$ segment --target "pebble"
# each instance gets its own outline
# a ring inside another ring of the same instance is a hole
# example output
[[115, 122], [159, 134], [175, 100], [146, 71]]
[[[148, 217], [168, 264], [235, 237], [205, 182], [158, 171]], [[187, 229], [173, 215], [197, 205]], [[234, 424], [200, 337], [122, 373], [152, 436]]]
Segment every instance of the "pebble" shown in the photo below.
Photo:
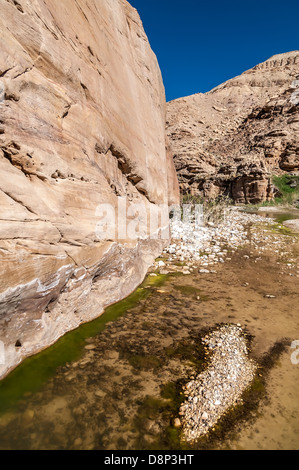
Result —
[[81, 438], [77, 438], [74, 442], [74, 446], [77, 447], [81, 446], [83, 443], [82, 439]]
[[159, 271], [161, 275], [168, 275], [169, 274], [169, 270], [162, 268], [163, 269], [159, 269], [161, 270]]
[[179, 428], [180, 428], [182, 424], [181, 423], [180, 419], [178, 418], [177, 417], [174, 421], [174, 427]]

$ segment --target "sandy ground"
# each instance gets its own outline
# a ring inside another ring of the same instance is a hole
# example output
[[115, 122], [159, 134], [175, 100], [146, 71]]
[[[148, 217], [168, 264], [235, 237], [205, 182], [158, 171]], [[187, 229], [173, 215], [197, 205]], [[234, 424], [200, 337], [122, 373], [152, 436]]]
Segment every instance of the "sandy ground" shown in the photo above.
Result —
[[261, 405], [258, 418], [255, 423], [245, 427], [238, 436], [236, 440], [230, 443], [232, 449], [241, 450], [299, 450], [299, 414], [298, 410], [299, 398], [299, 365], [292, 364], [290, 358], [291, 353], [288, 351], [283, 355], [275, 368], [271, 371], [267, 387], [269, 399], [267, 405]]

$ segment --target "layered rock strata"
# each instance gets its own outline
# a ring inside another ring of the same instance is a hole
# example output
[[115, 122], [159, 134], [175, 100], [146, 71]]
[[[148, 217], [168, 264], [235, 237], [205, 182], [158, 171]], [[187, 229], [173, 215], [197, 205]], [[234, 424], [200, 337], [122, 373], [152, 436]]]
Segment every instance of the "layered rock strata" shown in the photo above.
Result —
[[[161, 251], [167, 240], [168, 220], [160, 217], [150, 236], [148, 214], [161, 215], [161, 206], [179, 202], [178, 184], [165, 133], [165, 94], [159, 66], [145, 34], [138, 13], [124, 0], [66, 0], [59, 2], [52, 0], [1, 0], [0, 108], [0, 338], [3, 352], [0, 361], [0, 378], [6, 374], [26, 357], [51, 344], [67, 331], [100, 315], [104, 308], [131, 293], [144, 277], [148, 267]], [[122, 227], [106, 237], [102, 236], [104, 225], [99, 225], [106, 208], [113, 210]], [[127, 229], [138, 213], [133, 203], [145, 208], [145, 217], [139, 219], [139, 232], [133, 224], [129, 235]]]
[[272, 199], [275, 193], [271, 180], [271, 175], [278, 175], [288, 172], [294, 174], [299, 172], [299, 51], [277, 55], [250, 70], [204, 94], [198, 94], [168, 103], [167, 132], [173, 150], [175, 163], [182, 192], [212, 198], [224, 193], [238, 203], [257, 203]]

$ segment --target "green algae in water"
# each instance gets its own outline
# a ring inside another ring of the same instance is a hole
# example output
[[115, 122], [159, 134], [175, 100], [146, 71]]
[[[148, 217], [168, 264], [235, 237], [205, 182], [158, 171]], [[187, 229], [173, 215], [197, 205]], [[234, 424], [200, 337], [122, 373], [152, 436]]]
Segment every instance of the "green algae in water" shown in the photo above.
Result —
[[275, 218], [278, 224], [281, 224], [286, 221], [290, 220], [299, 219], [299, 214], [285, 213], [277, 214], [276, 214]]
[[182, 293], [187, 295], [200, 296], [201, 292], [200, 289], [194, 287], [189, 285], [178, 285], [174, 287], [176, 288], [175, 289], [180, 291]]
[[176, 290], [180, 291], [182, 294], [183, 295], [192, 297], [195, 299], [200, 298], [197, 300], [206, 301], [204, 300], [209, 300], [209, 297], [205, 295], [202, 294], [201, 290], [195, 287], [188, 285], [177, 285], [175, 286], [174, 286]]
[[154, 369], [154, 370], [160, 367], [161, 367], [161, 362], [159, 358], [155, 356], [147, 355], [137, 355], [129, 357], [128, 361], [132, 367], [138, 370], [149, 370]]
[[[284, 226], [279, 223], [275, 224], [272, 224], [268, 230], [272, 232], [273, 233], [277, 233], [282, 235], [289, 236], [297, 237], [298, 235], [292, 231], [289, 227]], [[286, 218], [285, 220], [287, 220]]]
[[[135, 448], [138, 450], [184, 450], [186, 447], [181, 438], [181, 429], [176, 428], [173, 423], [179, 412], [181, 404], [185, 401], [186, 397], [182, 391], [184, 380], [181, 379], [175, 382], [168, 382], [161, 387], [160, 393], [160, 397], [147, 396], [139, 409], [135, 419], [135, 427], [138, 431], [138, 435], [135, 442]], [[159, 433], [155, 427], [152, 432], [148, 430], [148, 425], [154, 421], [158, 422]], [[153, 437], [152, 441], [147, 440], [148, 435]]]
[[35, 355], [24, 360], [24, 362], [15, 369], [5, 378], [0, 383], [0, 414], [5, 413], [15, 408], [20, 400], [24, 399], [26, 395], [38, 392], [43, 386], [55, 373], [58, 368], [70, 362], [78, 360], [82, 355], [87, 339], [95, 336], [104, 330], [106, 325], [116, 320], [122, 316], [139, 302], [149, 296], [155, 287], [159, 287], [164, 284], [168, 277], [167, 275], [157, 275], [156, 277], [148, 276], [144, 282], [129, 296], [125, 299], [105, 309], [104, 313], [100, 317], [93, 321], [82, 325], [78, 328], [66, 334], [50, 347]]

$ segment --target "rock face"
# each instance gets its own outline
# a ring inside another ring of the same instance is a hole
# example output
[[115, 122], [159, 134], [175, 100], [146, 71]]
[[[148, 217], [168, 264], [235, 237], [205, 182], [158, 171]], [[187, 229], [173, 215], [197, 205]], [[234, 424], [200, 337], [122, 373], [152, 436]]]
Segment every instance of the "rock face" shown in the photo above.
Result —
[[299, 171], [299, 50], [289, 53], [277, 55], [250, 70], [204, 94], [198, 94], [168, 102], [167, 133], [170, 140], [182, 192], [214, 198], [220, 194], [226, 194], [239, 203], [257, 203], [272, 199], [274, 191], [269, 177], [287, 172], [295, 173]]
[[1, 36], [0, 71], [0, 201], [0, 337], [3, 353], [0, 362], [0, 377], [6, 374], [26, 357], [51, 344], [67, 331], [100, 315], [104, 307], [126, 297], [143, 279], [148, 267], [161, 252], [167, 236], [168, 220], [159, 219], [156, 228], [156, 240], [149, 236], [148, 219], [144, 218], [140, 222], [142, 236], [133, 238], [125, 229], [104, 238], [97, 224], [102, 220], [104, 203], [116, 210], [116, 215], [123, 223], [126, 209], [131, 210], [128, 220], [134, 219], [133, 203], [142, 205], [147, 213], [161, 214], [160, 204], [178, 203], [179, 197], [178, 183], [165, 134], [166, 103], [161, 73], [155, 56], [151, 49], [136, 10], [124, 0], [66, 0], [59, 2], [52, 0], [1, 0], [0, 32]]

